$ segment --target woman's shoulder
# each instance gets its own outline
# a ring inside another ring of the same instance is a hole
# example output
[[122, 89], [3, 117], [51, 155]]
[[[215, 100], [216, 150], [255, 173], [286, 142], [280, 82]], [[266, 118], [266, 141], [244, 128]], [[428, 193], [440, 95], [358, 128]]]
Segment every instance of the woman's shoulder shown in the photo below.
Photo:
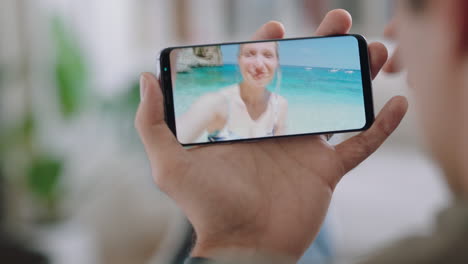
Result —
[[278, 94], [274, 93], [273, 92], [274, 99], [275, 97], [277, 101], [279, 106], [283, 107], [287, 107], [288, 106], [288, 102], [286, 98]]

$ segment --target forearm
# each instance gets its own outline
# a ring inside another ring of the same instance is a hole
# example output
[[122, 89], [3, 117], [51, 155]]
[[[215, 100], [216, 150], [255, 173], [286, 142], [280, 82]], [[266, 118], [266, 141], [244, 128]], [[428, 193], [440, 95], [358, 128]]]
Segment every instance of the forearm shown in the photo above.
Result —
[[177, 119], [177, 137], [181, 143], [192, 143], [199, 139], [210, 125], [212, 119], [208, 116], [203, 116], [191, 115], [191, 113], [188, 113], [183, 116]]
[[177, 126], [177, 137], [180, 142], [185, 143], [193, 143], [198, 139], [200, 138], [204, 131], [204, 128], [201, 127], [196, 125], [195, 126], [187, 125], [181, 125], [185, 124], [183, 120], [179, 120], [178, 119], [177, 124], [181, 124]]

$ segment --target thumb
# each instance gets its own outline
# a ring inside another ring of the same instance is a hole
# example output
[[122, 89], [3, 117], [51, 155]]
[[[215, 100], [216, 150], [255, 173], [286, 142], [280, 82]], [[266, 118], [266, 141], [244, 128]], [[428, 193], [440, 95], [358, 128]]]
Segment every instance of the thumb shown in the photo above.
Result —
[[164, 105], [162, 92], [160, 88], [159, 82], [153, 74], [147, 73], [143, 73], [140, 78], [140, 88], [142, 101], [141, 102], [136, 117], [135, 124], [150, 160], [152, 164], [161, 167], [166, 164], [180, 153], [183, 149], [171, 131], [166, 124], [164, 116]]
[[366, 159], [380, 147], [384, 142], [394, 131], [398, 126], [407, 112], [408, 107], [408, 103], [406, 98], [402, 96], [397, 96], [390, 100], [381, 111], [372, 127], [368, 130], [363, 132], [336, 146], [336, 150], [343, 165], [346, 174]]

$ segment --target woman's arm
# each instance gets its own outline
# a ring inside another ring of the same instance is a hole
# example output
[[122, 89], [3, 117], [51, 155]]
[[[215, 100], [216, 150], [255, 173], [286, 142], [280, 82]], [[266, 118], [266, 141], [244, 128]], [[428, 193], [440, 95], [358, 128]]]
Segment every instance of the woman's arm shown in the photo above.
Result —
[[202, 97], [193, 104], [187, 112], [177, 119], [176, 125], [177, 127], [177, 137], [181, 143], [194, 143], [203, 133], [208, 127], [213, 127], [215, 123], [219, 123], [219, 119], [225, 116], [224, 98], [220, 94], [215, 93], [209, 94]]

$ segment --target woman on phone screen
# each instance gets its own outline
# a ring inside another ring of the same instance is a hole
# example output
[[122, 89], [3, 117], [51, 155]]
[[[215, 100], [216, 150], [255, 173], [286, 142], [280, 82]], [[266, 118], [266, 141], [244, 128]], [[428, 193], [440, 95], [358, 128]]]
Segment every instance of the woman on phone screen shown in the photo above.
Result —
[[242, 82], [223, 88], [217, 92], [207, 94], [198, 99], [187, 112], [178, 118], [176, 122], [178, 139], [183, 143], [194, 143], [204, 135], [208, 137], [202, 141], [224, 141], [248, 138], [256, 138], [276, 136], [286, 134], [286, 128], [288, 105], [286, 99], [276, 93], [269, 91], [267, 87], [279, 72], [279, 55], [277, 42], [262, 42], [258, 43], [241, 44], [239, 48], [238, 62], [242, 78]]

